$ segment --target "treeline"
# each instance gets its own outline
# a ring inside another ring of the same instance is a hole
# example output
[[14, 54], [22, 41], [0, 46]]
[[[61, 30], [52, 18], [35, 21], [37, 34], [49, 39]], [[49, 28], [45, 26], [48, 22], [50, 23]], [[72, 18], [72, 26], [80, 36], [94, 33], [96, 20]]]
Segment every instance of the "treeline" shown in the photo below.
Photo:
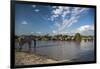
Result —
[[37, 40], [59, 40], [64, 41], [62, 40], [67, 41], [73, 41], [71, 40], [75, 41], [88, 40], [93, 40], [94, 38], [94, 36], [84, 36], [79, 33], [77, 33], [73, 36], [67, 35], [58, 34], [60, 35], [52, 35], [52, 36], [48, 34], [44, 35], [23, 35], [19, 36], [15, 35], [15, 38], [22, 37], [29, 37], [34, 40], [34, 39]]

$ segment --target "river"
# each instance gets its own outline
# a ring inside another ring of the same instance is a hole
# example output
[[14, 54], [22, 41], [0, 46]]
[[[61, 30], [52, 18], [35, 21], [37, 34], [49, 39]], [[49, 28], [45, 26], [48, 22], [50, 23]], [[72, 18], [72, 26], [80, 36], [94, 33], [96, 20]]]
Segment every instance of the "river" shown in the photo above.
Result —
[[[71, 41], [37, 41], [36, 43], [36, 47], [34, 50], [34, 44], [33, 46], [34, 42], [32, 42], [32, 49], [31, 49], [34, 54], [34, 52], [40, 55], [42, 55], [49, 58], [54, 59], [58, 61], [66, 61], [79, 62], [90, 61], [94, 61], [94, 54], [95, 56], [94, 51], [94, 42], [92, 41], [86, 41], [88, 42], [83, 41], [79, 42]], [[24, 43], [23, 48], [22, 50], [25, 51], [23, 50], [28, 50], [28, 46], [29, 45], [25, 44]], [[17, 49], [19, 47], [17, 43], [16, 46]]]

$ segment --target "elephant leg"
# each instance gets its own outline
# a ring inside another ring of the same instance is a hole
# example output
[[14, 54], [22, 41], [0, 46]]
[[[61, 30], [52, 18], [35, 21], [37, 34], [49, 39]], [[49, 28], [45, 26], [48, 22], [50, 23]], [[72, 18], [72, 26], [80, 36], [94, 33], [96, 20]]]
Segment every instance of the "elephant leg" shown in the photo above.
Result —
[[29, 47], [29, 51], [31, 51], [31, 42], [28, 42]]
[[19, 51], [22, 51], [22, 48], [23, 44], [21, 43], [19, 43]]

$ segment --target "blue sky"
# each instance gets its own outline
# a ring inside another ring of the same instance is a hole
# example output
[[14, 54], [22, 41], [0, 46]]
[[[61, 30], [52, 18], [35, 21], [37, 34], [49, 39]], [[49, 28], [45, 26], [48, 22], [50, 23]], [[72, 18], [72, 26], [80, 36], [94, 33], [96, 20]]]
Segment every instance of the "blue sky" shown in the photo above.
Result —
[[77, 7], [61, 6], [51, 6], [47, 5], [49, 6], [38, 5], [32, 4], [34, 5], [24, 4], [16, 4], [15, 15], [15, 34], [19, 35], [26, 34], [28, 35], [33, 34], [70, 34], [70, 35], [74, 34], [78, 32], [82, 34], [83, 35], [93, 35], [94, 33], [94, 9], [92, 8]]

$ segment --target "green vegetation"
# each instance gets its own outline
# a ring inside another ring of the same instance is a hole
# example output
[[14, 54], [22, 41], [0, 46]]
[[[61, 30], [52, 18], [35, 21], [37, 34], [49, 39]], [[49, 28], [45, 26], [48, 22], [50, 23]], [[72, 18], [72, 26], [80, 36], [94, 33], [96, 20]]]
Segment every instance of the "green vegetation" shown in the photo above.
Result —
[[80, 34], [81, 33], [76, 33], [74, 37], [74, 40], [77, 41], [81, 41], [82, 37]]
[[[33, 39], [38, 40], [55, 40], [68, 41], [77, 41], [86, 40], [84, 41], [89, 40], [87, 41], [95, 39], [94, 38], [94, 36], [88, 35], [90, 36], [86, 36], [79, 34], [81, 33], [76, 33], [76, 34], [72, 36], [68, 35], [64, 35], [60, 34], [56, 35], [48, 35], [50, 34], [42, 35], [20, 35], [25, 37], [30, 36], [31, 36], [32, 39], [35, 40]], [[15, 38], [21, 37], [16, 35], [15, 34]]]

